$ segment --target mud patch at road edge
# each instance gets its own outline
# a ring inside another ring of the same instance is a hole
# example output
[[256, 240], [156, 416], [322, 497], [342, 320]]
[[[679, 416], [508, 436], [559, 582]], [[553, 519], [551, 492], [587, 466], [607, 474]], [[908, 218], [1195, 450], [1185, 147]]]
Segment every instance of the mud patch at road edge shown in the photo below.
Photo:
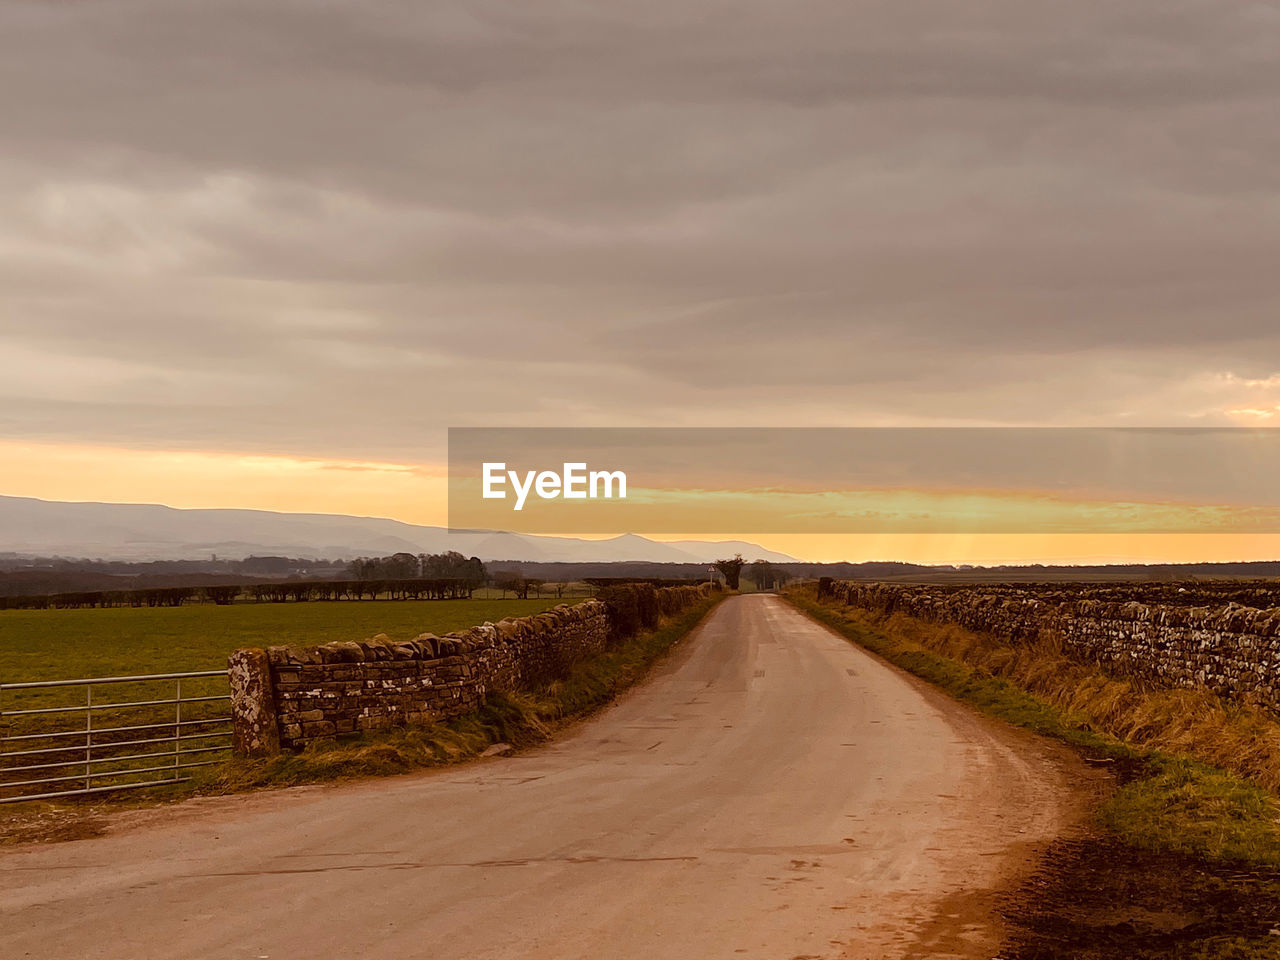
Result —
[[1235, 868], [1182, 855], [1146, 852], [1101, 835], [1059, 840], [1052, 845], [1033, 874], [1000, 905], [1007, 926], [1008, 942], [998, 955], [1001, 960], [1162, 960], [1178, 958], [1250, 960], [1254, 958], [1280, 958], [1280, 871]]

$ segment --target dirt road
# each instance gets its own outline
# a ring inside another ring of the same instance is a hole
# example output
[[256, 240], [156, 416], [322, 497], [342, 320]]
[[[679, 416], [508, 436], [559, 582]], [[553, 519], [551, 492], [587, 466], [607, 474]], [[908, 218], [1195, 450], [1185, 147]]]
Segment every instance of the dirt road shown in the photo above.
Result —
[[731, 598], [639, 688], [556, 744], [525, 754], [393, 779], [198, 801], [132, 818], [103, 838], [0, 852], [0, 957], [172, 960], [394, 960], [468, 958], [662, 960], [992, 956], [991, 890], [1024, 870], [1027, 857], [1075, 816], [1069, 760], [1028, 738], [990, 723], [875, 660], [770, 595]]

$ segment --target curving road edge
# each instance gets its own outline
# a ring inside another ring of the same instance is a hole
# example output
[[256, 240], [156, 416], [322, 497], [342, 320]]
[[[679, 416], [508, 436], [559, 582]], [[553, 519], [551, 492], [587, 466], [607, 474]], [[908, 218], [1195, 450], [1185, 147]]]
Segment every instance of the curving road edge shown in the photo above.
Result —
[[57, 845], [10, 848], [0, 854], [0, 957], [60, 960], [246, 960], [468, 958], [659, 960], [932, 957], [991, 957], [1001, 936], [993, 911], [994, 896], [1025, 873], [1039, 849], [1080, 816], [1079, 767], [1064, 750], [988, 720], [873, 657], [771, 595], [729, 598], [639, 686], [597, 716], [547, 747], [505, 758], [390, 779], [203, 800], [120, 819], [105, 837]]

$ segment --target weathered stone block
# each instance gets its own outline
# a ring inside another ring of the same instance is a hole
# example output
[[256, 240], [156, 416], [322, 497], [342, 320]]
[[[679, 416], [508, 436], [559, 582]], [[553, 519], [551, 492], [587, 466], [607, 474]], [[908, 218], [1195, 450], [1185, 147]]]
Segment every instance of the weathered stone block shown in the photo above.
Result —
[[278, 752], [280, 748], [280, 740], [274, 691], [272, 685], [269, 656], [264, 649], [255, 648], [235, 651], [228, 659], [228, 671], [231, 693], [231, 711], [233, 727], [233, 751], [239, 756], [263, 756]]

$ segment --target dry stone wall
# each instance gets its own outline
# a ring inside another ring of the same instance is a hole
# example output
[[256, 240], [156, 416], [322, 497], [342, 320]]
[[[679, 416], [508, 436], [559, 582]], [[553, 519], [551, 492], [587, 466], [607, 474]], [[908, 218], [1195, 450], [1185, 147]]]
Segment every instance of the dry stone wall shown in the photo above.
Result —
[[441, 636], [425, 633], [411, 640], [395, 641], [381, 635], [365, 641], [333, 642], [317, 646], [273, 646], [264, 650], [239, 650], [230, 658], [235, 745], [241, 755], [265, 755], [281, 749], [299, 749], [314, 741], [407, 724], [436, 722], [477, 710], [491, 691], [512, 692], [539, 687], [566, 674], [574, 663], [657, 623], [659, 615], [677, 613], [709, 595], [706, 587], [655, 588], [644, 584], [610, 588], [601, 599], [560, 606], [532, 616], [506, 619]]
[[1021, 642], [1053, 638], [1069, 656], [1099, 664], [1116, 674], [1167, 687], [1203, 686], [1223, 696], [1246, 700], [1280, 711], [1280, 607], [1256, 608], [1233, 602], [1209, 606], [1189, 606], [1176, 603], [1144, 602], [1147, 585], [1135, 583], [1126, 590], [1129, 600], [1121, 600], [1117, 586], [1042, 589], [1011, 586], [922, 586], [822, 580], [818, 591], [847, 605], [884, 615], [899, 612], [928, 621], [954, 624]]

